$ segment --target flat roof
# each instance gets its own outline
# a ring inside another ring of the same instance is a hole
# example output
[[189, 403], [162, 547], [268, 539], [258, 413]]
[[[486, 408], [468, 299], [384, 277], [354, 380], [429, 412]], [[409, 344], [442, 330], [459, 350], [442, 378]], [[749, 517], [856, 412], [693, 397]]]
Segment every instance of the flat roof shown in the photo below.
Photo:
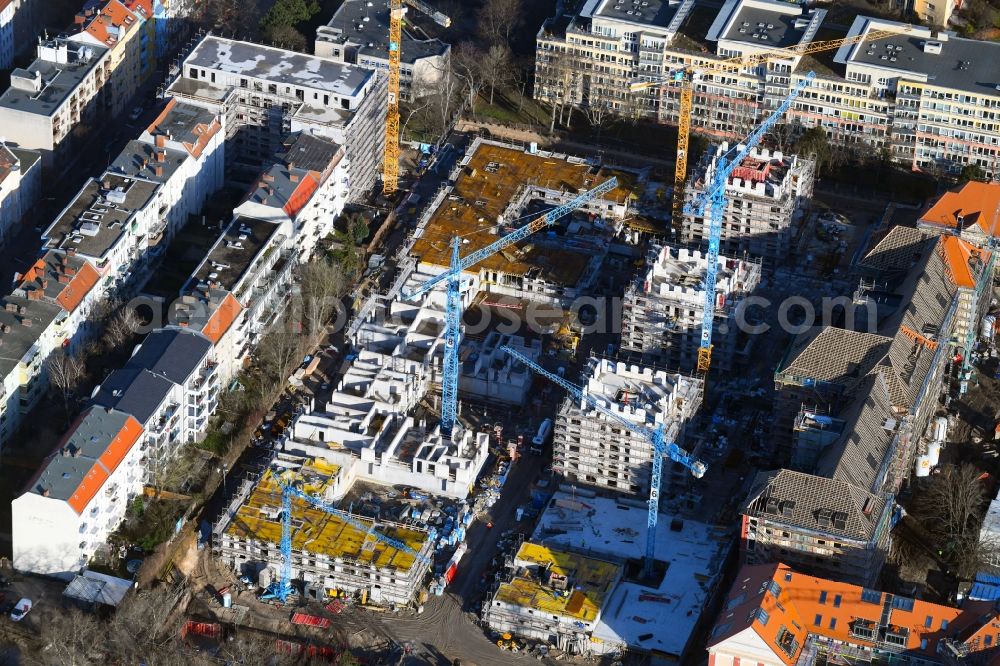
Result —
[[[12, 83], [0, 97], [0, 106], [18, 111], [51, 117], [63, 103], [80, 85], [94, 68], [98, 66], [108, 49], [99, 46], [79, 43], [60, 39], [58, 48], [65, 46], [68, 52], [67, 57], [68, 62], [62, 63], [37, 58], [25, 69], [16, 69], [11, 73]], [[36, 93], [32, 89], [15, 85], [15, 80], [24, 80], [41, 78], [41, 90]]]
[[[462, 256], [466, 255], [498, 240], [491, 229], [520, 189], [526, 184], [556, 191], [567, 190], [574, 192], [594, 187], [615, 175], [620, 184], [600, 199], [624, 202], [629, 195], [634, 178], [631, 174], [600, 168], [583, 161], [575, 161], [550, 155], [532, 154], [520, 149], [481, 142], [462, 170], [449, 197], [445, 199], [433, 214], [413, 246], [411, 253], [425, 263], [443, 267], [450, 265], [450, 241], [456, 234], [463, 238]], [[529, 238], [516, 246], [486, 258], [475, 266], [474, 270], [494, 270], [512, 274], [525, 274], [533, 270], [541, 271], [548, 281], [572, 286], [579, 280], [591, 258], [591, 253], [537, 244]]]
[[[508, 604], [540, 611], [548, 615], [558, 614], [584, 622], [592, 622], [597, 619], [605, 602], [621, 572], [621, 566], [602, 560], [527, 542], [521, 545], [515, 558], [515, 563], [518, 568], [512, 580], [501, 584], [493, 600]], [[564, 589], [560, 589], [552, 584], [560, 579], [565, 581]]]
[[[136, 140], [130, 140], [111, 164], [108, 169], [134, 178], [140, 178], [165, 184], [183, 164], [188, 155], [184, 152], [165, 147], [157, 148], [152, 144]], [[163, 155], [163, 160], [159, 159]]]
[[280, 228], [279, 224], [247, 217], [237, 217], [227, 228], [189, 280], [189, 284], [197, 285], [214, 283], [226, 291], [233, 291], [241, 278], [251, 266], [258, 255]]
[[[359, 45], [358, 54], [388, 60], [389, 0], [345, 0], [327, 24], [328, 30], [317, 31], [317, 39], [341, 44], [350, 43]], [[403, 63], [411, 64], [422, 58], [443, 55], [450, 49], [449, 45], [438, 39], [420, 40], [404, 29], [400, 56]], [[416, 10], [409, 9], [408, 16], [415, 14], [420, 15]]]
[[758, 6], [744, 5], [740, 7], [734, 19], [721, 39], [738, 42], [742, 42], [765, 47], [781, 48], [796, 45], [806, 31], [795, 29], [796, 19], [802, 18], [797, 6], [786, 3], [774, 3], [795, 9], [795, 13], [786, 13], [778, 9], [770, 10]]
[[589, 16], [624, 21], [631, 23], [667, 28], [681, 3], [670, 3], [666, 0], [598, 0], [598, 5], [592, 9]]
[[[666, 573], [657, 589], [623, 581], [615, 588], [593, 633], [594, 637], [610, 643], [626, 643], [633, 648], [681, 655], [686, 647], [715, 586], [732, 539], [728, 530], [661, 512], [655, 543], [655, 558], [667, 564]], [[541, 516], [530, 541], [535, 543], [617, 561], [642, 558], [645, 552], [647, 510], [644, 503], [601, 497], [592, 497], [558, 491]]]
[[[21, 361], [26, 359], [45, 330], [63, 310], [59, 305], [45, 300], [32, 300], [11, 296], [0, 299], [0, 372], [6, 377]], [[25, 325], [25, 320], [30, 320], [30, 326]], [[18, 312], [17, 308], [23, 308], [23, 312]], [[33, 352], [39, 353], [36, 347]], [[8, 309], [13, 307], [14, 311]]]
[[65, 250], [74, 249], [81, 254], [100, 259], [115, 246], [126, 232], [128, 223], [134, 213], [148, 205], [159, 187], [156, 183], [107, 171], [100, 179], [90, 179], [75, 198], [45, 232], [46, 247]]
[[[372, 529], [403, 543], [414, 551], [421, 552], [428, 538], [428, 533], [399, 524], [382, 521], [375, 523], [371, 518], [351, 515], [357, 523], [365, 525], [365, 530], [346, 521], [339, 515], [325, 512], [298, 498], [292, 497], [292, 549], [352, 561], [362, 565], [405, 572], [409, 571], [417, 560], [412, 553], [394, 548], [381, 541], [370, 538], [367, 532]], [[280, 514], [281, 508], [281, 488], [270, 468], [263, 475], [248, 499], [241, 505], [224, 532], [230, 536], [274, 544], [280, 544], [282, 530]]]
[[272, 82], [307, 87], [325, 91], [346, 97], [355, 97], [374, 74], [371, 70], [348, 64], [337, 63], [328, 59], [273, 47], [208, 35], [198, 44], [185, 61], [185, 65], [190, 65], [252, 77]]

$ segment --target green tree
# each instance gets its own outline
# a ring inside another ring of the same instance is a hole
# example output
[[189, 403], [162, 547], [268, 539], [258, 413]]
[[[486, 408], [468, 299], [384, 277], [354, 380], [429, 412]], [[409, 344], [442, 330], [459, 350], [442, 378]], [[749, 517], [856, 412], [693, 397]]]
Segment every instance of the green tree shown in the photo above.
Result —
[[982, 168], [977, 164], [968, 164], [962, 168], [959, 178], [959, 183], [964, 183], [970, 181], [975, 181], [986, 182], [986, 176]]
[[274, 25], [265, 27], [262, 30], [263, 37], [267, 41], [282, 47], [302, 52], [306, 51], [308, 43], [304, 35], [297, 29], [290, 25]]
[[318, 0], [278, 0], [260, 21], [260, 27], [265, 30], [279, 26], [293, 26], [310, 20], [321, 10]]
[[351, 218], [349, 222], [349, 229], [350, 235], [355, 245], [362, 245], [367, 238], [369, 233], [369, 226], [364, 216], [360, 213], [356, 213]]

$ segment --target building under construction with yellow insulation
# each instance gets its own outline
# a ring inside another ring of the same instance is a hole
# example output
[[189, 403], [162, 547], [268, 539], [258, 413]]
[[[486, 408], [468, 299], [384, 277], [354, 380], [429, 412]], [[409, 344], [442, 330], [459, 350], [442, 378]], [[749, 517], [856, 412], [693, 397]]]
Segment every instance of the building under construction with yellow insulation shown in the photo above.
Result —
[[595, 280], [611, 239], [623, 223], [637, 185], [637, 175], [625, 171], [608, 169], [584, 159], [521, 148], [477, 138], [456, 169], [453, 186], [440, 190], [419, 221], [411, 253], [427, 272], [439, 272], [450, 265], [452, 237], [462, 238], [461, 256], [478, 250], [542, 214], [552, 206], [561, 204], [615, 176], [618, 186], [561, 221], [559, 229], [544, 230], [517, 244], [480, 261], [469, 276], [478, 281], [477, 287], [489, 292], [542, 301], [556, 302], [587, 293], [586, 289]]
[[603, 606], [622, 575], [622, 565], [527, 542], [521, 545], [512, 562], [508, 562], [508, 580], [497, 585], [484, 611], [484, 617], [491, 628], [501, 633], [508, 632], [526, 638], [538, 640], [579, 653], [587, 652], [572, 643], [587, 641], [599, 622]]
[[[362, 593], [375, 603], [409, 603], [423, 582], [433, 551], [433, 540], [426, 530], [354, 515], [349, 521], [339, 514], [327, 512], [293, 496], [291, 506], [292, 581], [295, 588], [303, 590], [306, 595], [319, 599], [339, 593]], [[248, 480], [213, 529], [217, 556], [241, 575], [256, 576], [263, 587], [280, 574], [282, 562], [280, 546], [282, 535], [282, 489], [275, 475], [280, 473], [282, 483], [295, 485], [299, 490], [326, 501], [338, 481], [339, 467], [311, 458], [297, 470], [267, 470], [256, 483]], [[374, 532], [406, 544], [411, 551], [396, 548], [375, 537]]]

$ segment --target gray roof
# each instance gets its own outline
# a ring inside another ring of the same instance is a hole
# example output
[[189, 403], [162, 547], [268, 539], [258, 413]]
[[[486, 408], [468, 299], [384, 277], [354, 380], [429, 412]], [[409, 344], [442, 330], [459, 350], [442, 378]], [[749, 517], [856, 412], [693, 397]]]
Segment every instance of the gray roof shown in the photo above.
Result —
[[[898, 76], [905, 79], [922, 80], [923, 76], [906, 76], [912, 73], [926, 75], [927, 81], [931, 85], [993, 96], [1000, 96], [996, 88], [1000, 83], [1000, 69], [996, 66], [1000, 58], [1000, 44], [994, 42], [961, 38], [951, 35], [947, 41], [941, 42], [941, 52], [937, 54], [924, 52], [923, 43], [930, 40], [923, 36], [901, 36], [882, 39], [875, 42], [865, 42], [854, 47], [849, 62], [887, 69], [887, 78]], [[851, 33], [860, 23], [867, 21], [867, 17], [857, 17]]]
[[157, 375], [161, 376], [176, 384], [184, 384], [191, 376], [211, 350], [212, 346], [210, 341], [198, 333], [173, 329], [161, 329], [149, 334], [143, 341], [125, 367], [136, 369], [146, 369]]
[[[74, 92], [93, 69], [98, 66], [108, 49], [94, 45], [87, 45], [63, 39], [51, 40], [68, 49], [67, 63], [59, 63], [38, 58], [25, 69], [15, 69], [12, 73], [12, 83], [0, 98], [0, 106], [18, 111], [51, 117]], [[37, 93], [30, 88], [28, 81], [41, 79], [41, 90]]]
[[[388, 60], [389, 4], [387, 0], [345, 0], [324, 28], [318, 31], [318, 38], [337, 43], [358, 45], [361, 55]], [[402, 62], [412, 64], [418, 59], [446, 54], [449, 49], [449, 45], [437, 39], [421, 40], [404, 30], [400, 57]], [[410, 9], [409, 15], [415, 14], [420, 15], [416, 10]]]
[[858, 265], [863, 267], [882, 271], [909, 270], [925, 251], [927, 241], [931, 234], [913, 227], [908, 227], [896, 225], [884, 234], [866, 254]]
[[[32, 352], [39, 353], [34, 347], [43, 332], [64, 310], [58, 305], [47, 300], [30, 300], [13, 296], [8, 296], [0, 300], [0, 373], [4, 376], [8, 375], [22, 359], [26, 359]], [[23, 308], [23, 313], [13, 312], [7, 308]], [[25, 324], [26, 320], [30, 320], [30, 326]]]
[[334, 163], [341, 149], [340, 145], [331, 140], [303, 132], [299, 132], [287, 138], [284, 144], [284, 151], [280, 157], [286, 166], [291, 165], [297, 168], [322, 173]]
[[116, 409], [133, 416], [142, 424], [146, 425], [159, 408], [168, 395], [173, 385], [171, 381], [146, 369], [127, 366], [111, 373], [98, 388], [93, 398], [94, 405]]
[[[784, 469], [758, 473], [753, 482], [750, 497], [743, 507], [743, 513], [777, 524], [817, 531], [845, 538], [868, 541], [877, 537], [876, 530], [887, 500], [844, 481]], [[834, 513], [843, 516], [845, 526], [837, 527], [833, 521]]]
[[[796, 29], [794, 23], [801, 16], [767, 10], [752, 6], [742, 6], [739, 10], [725, 35], [719, 38], [731, 41], [742, 42], [764, 47], [782, 48], [798, 44], [805, 31]], [[788, 3], [779, 3], [786, 6]]]
[[[250, 267], [261, 251], [280, 228], [279, 224], [247, 217], [236, 217], [191, 277], [185, 291], [201, 284], [208, 286], [213, 283], [229, 291], [233, 291], [241, 278]], [[283, 187], [281, 183], [275, 182], [278, 187]]]
[[808, 378], [849, 388], [863, 379], [888, 353], [893, 338], [827, 326], [822, 328], [816, 327], [797, 336], [776, 376], [786, 375], [798, 378]]
[[[109, 166], [109, 171], [160, 183], [166, 183], [183, 164], [189, 154], [166, 147], [157, 149], [151, 144], [135, 140], [131, 140]], [[161, 160], [157, 157], [165, 155], [166, 159]]]
[[88, 603], [117, 607], [123, 600], [133, 585], [133, 581], [114, 577], [92, 571], [85, 570], [82, 575], [76, 575], [63, 592], [63, 596]]
[[49, 497], [62, 500], [69, 500], [93, 467], [98, 466], [106, 474], [110, 474], [114, 469], [107, 469], [99, 459], [119, 434], [131, 416], [122, 412], [100, 408], [91, 408], [85, 412], [67, 432], [64, 439], [32, 482], [29, 491], [41, 494], [47, 491]]
[[843, 437], [823, 451], [816, 470], [818, 475], [849, 483], [857, 487], [875, 493], [880, 492], [883, 480], [883, 464], [889, 454], [895, 432], [896, 421], [892, 417], [892, 409], [886, 384], [882, 376], [877, 373], [866, 377], [857, 398], [845, 416], [845, 428]]
[[[74, 249], [81, 254], [100, 259], [110, 251], [128, 231], [127, 227], [135, 212], [149, 204], [160, 184], [115, 173], [109, 171], [99, 179], [90, 179], [44, 234], [47, 248]], [[117, 200], [123, 194], [123, 200]]]
[[208, 35], [197, 45], [186, 60], [184, 65], [192, 65], [208, 69], [244, 75], [272, 82], [305, 87], [325, 91], [347, 97], [355, 97], [374, 74], [371, 70], [347, 64], [342, 64], [323, 58], [263, 45], [227, 39]]
[[670, 23], [677, 10], [679, 3], [670, 3], [664, 0], [621, 0], [598, 0], [599, 4], [592, 12], [591, 16], [666, 28]]

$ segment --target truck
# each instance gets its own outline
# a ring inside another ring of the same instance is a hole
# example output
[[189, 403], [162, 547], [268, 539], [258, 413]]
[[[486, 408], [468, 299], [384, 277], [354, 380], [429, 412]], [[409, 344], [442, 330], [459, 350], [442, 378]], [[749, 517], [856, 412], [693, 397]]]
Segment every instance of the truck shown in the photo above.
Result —
[[445, 585], [450, 585], [454, 579], [457, 572], [457, 568], [460, 561], [466, 552], [467, 548], [466, 544], [464, 543], [458, 547], [446, 566], [444, 572]]
[[530, 451], [533, 455], [542, 455], [545, 446], [552, 432], [552, 420], [547, 418], [542, 422], [536, 435], [532, 440]]

